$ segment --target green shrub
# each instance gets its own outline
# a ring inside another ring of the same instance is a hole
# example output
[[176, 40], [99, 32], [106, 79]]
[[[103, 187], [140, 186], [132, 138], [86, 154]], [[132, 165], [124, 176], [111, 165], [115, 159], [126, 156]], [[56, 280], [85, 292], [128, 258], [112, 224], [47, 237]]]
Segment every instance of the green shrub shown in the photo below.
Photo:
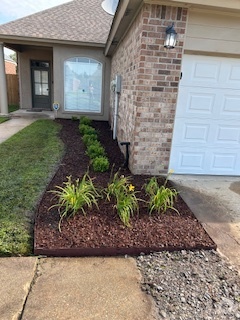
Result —
[[72, 116], [71, 120], [72, 118], [72, 121], [78, 121], [78, 117], [76, 116]]
[[93, 169], [95, 172], [104, 172], [108, 170], [109, 168], [109, 162], [108, 158], [104, 156], [99, 156], [101, 157], [95, 157], [97, 158], [93, 159], [92, 163]]
[[97, 134], [96, 130], [92, 127], [88, 125], [84, 124], [80, 124], [79, 127], [80, 133], [83, 135], [87, 134], [90, 135], [90, 134], [97, 135]]
[[80, 121], [80, 124], [91, 125], [92, 120], [86, 116], [81, 116], [80, 119], [79, 123]]
[[97, 140], [97, 135], [93, 134], [89, 135], [91, 134], [87, 134], [83, 135], [82, 139], [84, 144], [85, 144], [86, 147], [90, 146], [90, 145], [95, 143]]
[[59, 231], [61, 231], [61, 223], [63, 219], [68, 216], [74, 216], [80, 209], [85, 216], [86, 213], [84, 207], [87, 206], [91, 208], [94, 203], [98, 208], [97, 199], [100, 196], [97, 191], [90, 176], [86, 173], [81, 180], [77, 179], [74, 184], [72, 183], [71, 176], [67, 177], [67, 182], [64, 183], [64, 187], [57, 186], [57, 190], [50, 191], [58, 197], [58, 203], [54, 205], [49, 208], [50, 209], [57, 206], [60, 210]]
[[87, 147], [87, 149], [86, 154], [91, 158], [89, 159], [93, 159], [101, 156], [105, 156], [105, 151], [103, 147], [101, 145], [99, 141], [97, 141]]

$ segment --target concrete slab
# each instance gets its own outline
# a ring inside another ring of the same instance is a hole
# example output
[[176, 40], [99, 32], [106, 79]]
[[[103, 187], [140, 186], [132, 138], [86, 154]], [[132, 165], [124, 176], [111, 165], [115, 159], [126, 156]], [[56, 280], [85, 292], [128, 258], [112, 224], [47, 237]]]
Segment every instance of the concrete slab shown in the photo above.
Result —
[[240, 195], [239, 193], [240, 177], [220, 176], [207, 176], [185, 175], [175, 175], [171, 177], [171, 179], [180, 191], [182, 197], [194, 213], [198, 219], [203, 225], [206, 230], [218, 246], [219, 251], [223, 254], [240, 270]]
[[13, 118], [15, 119], [11, 119], [5, 122], [0, 124], [0, 143], [4, 142], [5, 141], [18, 132], [27, 126], [28, 126], [33, 123], [37, 119], [33, 119], [15, 118], [17, 119]]
[[155, 310], [152, 299], [140, 290], [140, 274], [133, 258], [42, 258], [38, 267], [37, 277], [28, 298], [23, 315], [22, 320], [67, 320], [77, 320], [75, 319], [88, 320], [92, 319], [99, 320], [144, 320], [157, 319], [154, 314]]
[[57, 111], [52, 111], [36, 109], [30, 109], [28, 110], [24, 109], [20, 109], [15, 111], [10, 114], [12, 118], [17, 118], [36, 119], [41, 119], [45, 118], [46, 119], [54, 119], [57, 115]]
[[12, 258], [0, 258], [0, 298], [0, 319], [7, 320], [17, 320], [20, 316], [32, 281], [34, 277], [36, 265], [37, 258], [31, 257], [16, 257]]

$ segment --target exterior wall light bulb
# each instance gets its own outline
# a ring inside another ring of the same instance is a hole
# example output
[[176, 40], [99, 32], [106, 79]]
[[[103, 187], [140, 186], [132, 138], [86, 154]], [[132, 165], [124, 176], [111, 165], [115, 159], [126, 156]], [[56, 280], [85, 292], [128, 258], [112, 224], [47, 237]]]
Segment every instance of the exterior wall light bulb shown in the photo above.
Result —
[[174, 23], [172, 23], [172, 25], [167, 27], [166, 31], [166, 35], [164, 43], [164, 47], [168, 49], [171, 49], [175, 47], [177, 38], [177, 33], [174, 28]]

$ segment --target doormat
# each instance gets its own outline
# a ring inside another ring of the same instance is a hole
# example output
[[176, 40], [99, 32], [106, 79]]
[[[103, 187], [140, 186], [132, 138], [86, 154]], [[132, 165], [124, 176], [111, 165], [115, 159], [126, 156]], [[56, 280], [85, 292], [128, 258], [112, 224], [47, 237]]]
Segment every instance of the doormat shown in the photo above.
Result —
[[25, 111], [30, 112], [42, 112], [42, 109], [28, 109]]

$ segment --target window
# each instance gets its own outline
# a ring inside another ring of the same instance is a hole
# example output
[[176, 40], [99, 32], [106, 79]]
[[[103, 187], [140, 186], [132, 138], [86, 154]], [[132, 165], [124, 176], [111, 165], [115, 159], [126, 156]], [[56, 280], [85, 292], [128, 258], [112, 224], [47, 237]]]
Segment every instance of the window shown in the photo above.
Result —
[[66, 60], [64, 64], [64, 107], [65, 111], [69, 111], [90, 112], [97, 113], [101, 112], [102, 88], [102, 64], [95, 60], [89, 58], [83, 57], [77, 57]]
[[48, 71], [40, 70], [34, 70], [34, 81], [35, 95], [49, 96], [49, 76]]

